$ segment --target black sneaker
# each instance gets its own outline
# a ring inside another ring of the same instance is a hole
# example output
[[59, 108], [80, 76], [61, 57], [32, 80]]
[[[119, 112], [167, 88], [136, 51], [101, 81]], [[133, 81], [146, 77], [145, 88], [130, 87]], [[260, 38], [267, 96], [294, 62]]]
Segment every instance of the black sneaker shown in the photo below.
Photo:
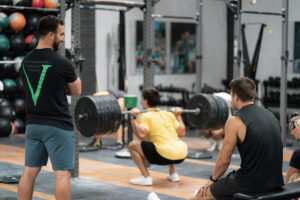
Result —
[[122, 144], [118, 142], [116, 142], [116, 143], [112, 145], [107, 147], [106, 149], [116, 151], [114, 150], [119, 150], [123, 148], [123, 144]]
[[115, 147], [119, 149], [123, 148], [123, 144], [119, 143], [121, 142], [116, 142], [114, 145]]

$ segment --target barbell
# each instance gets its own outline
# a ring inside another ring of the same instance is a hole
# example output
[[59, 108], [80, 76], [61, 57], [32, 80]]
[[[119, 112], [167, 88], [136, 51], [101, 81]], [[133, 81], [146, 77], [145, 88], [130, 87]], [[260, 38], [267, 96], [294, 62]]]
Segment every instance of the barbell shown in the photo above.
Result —
[[[104, 96], [85, 96], [80, 98], [76, 103], [74, 117], [77, 128], [82, 135], [88, 137], [95, 135], [101, 135], [116, 132], [119, 128], [121, 124], [123, 115], [132, 113], [129, 111], [122, 111], [116, 98], [110, 95], [106, 95]], [[206, 94], [197, 94], [190, 99], [190, 100], [187, 104], [187, 108], [182, 111], [186, 115], [188, 123], [194, 128], [205, 129], [218, 129], [223, 127], [228, 117], [228, 107], [225, 100], [220, 97]], [[154, 111], [143, 110], [139, 113], [152, 112]], [[171, 112], [173, 110], [165, 110]]]

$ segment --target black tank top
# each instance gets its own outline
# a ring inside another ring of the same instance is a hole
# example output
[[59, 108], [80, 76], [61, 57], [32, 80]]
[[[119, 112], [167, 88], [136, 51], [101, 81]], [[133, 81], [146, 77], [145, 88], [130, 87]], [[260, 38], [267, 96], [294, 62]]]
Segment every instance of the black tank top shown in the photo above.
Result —
[[283, 185], [282, 167], [283, 157], [283, 145], [281, 139], [281, 132], [280, 123], [272, 113], [266, 109], [253, 104], [244, 107], [235, 114], [242, 120], [246, 127], [246, 135], [243, 143], [237, 145], [241, 158], [241, 168], [236, 173], [236, 177], [240, 185], [249, 188], [262, 190], [260, 189], [276, 188]]

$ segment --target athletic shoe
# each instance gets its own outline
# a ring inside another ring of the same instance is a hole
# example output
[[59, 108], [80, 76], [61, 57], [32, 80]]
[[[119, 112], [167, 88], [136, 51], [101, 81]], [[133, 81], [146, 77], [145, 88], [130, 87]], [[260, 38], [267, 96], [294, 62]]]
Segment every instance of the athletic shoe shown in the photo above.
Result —
[[141, 175], [142, 176], [137, 177], [139, 178], [131, 179], [130, 182], [131, 184], [140, 185], [148, 186], [152, 185], [152, 179], [149, 175], [146, 179], [145, 177]]
[[168, 179], [173, 182], [178, 182], [180, 180], [179, 176], [177, 172], [174, 173], [170, 175], [169, 173], [168, 178]]
[[205, 150], [208, 150], [206, 151], [212, 152], [216, 150], [217, 148], [217, 141], [213, 139], [210, 139], [211, 146]]
[[148, 194], [150, 195], [147, 196], [147, 200], [160, 200], [160, 198], [155, 194], [157, 193], [152, 192]]
[[114, 145], [115, 148], [118, 149], [122, 149], [123, 148], [123, 144], [119, 143], [121, 142], [116, 142]]
[[107, 145], [106, 149], [116, 151], [114, 150], [119, 150], [123, 148], [123, 144], [122, 144], [118, 142], [117, 141], [114, 145], [108, 146]]

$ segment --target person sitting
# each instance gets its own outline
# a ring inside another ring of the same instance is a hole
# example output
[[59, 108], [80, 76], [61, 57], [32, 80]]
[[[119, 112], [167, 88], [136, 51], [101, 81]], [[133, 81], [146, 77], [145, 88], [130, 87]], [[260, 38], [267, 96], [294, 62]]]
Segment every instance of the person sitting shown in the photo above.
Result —
[[[178, 138], [185, 136], [185, 126], [181, 117], [182, 109], [176, 107], [174, 111], [175, 112], [163, 111], [156, 107], [158, 106], [160, 99], [159, 91], [153, 88], [142, 89], [142, 102], [143, 108], [147, 110], [147, 112], [140, 114], [137, 120], [133, 118], [131, 121], [133, 132], [140, 140], [134, 140], [129, 143], [129, 148], [132, 159], [140, 170], [141, 174], [142, 175], [137, 178], [129, 180], [131, 184], [144, 185], [152, 185], [152, 179], [146, 167], [145, 160], [147, 159], [151, 164], [164, 165], [169, 165], [169, 174], [168, 179], [174, 182], [180, 180], [175, 168], [175, 164], [183, 162], [187, 155], [188, 149], [186, 143]], [[132, 118], [136, 116], [141, 112], [137, 108], [133, 108], [131, 114]]]
[[[116, 90], [109, 90], [105, 91], [101, 91], [93, 94], [95, 96], [107, 95], [111, 95], [115, 97], [120, 105], [121, 111], [123, 111], [125, 110], [125, 106], [124, 97], [126, 93], [124, 91]], [[117, 131], [117, 140], [114, 146], [116, 150], [121, 149], [123, 146], [123, 129], [122, 131], [123, 126], [121, 125], [119, 129]], [[94, 139], [87, 145], [101, 148], [102, 143], [100, 134], [92, 137], [94, 137]]]
[[[286, 183], [292, 183], [290, 182], [300, 181], [300, 148], [299, 148], [294, 151], [290, 160], [289, 166], [287, 172], [286, 179]], [[297, 141], [299, 141], [300, 139], [300, 113], [297, 112], [293, 113], [293, 114], [289, 124], [289, 130], [292, 136], [293, 135]]]
[[[201, 187], [195, 195], [188, 200], [199, 200], [203, 199], [207, 200], [220, 199], [224, 200], [233, 199], [233, 194], [241, 192], [264, 192], [280, 190], [284, 184], [282, 174], [283, 146], [281, 138], [281, 129], [280, 124], [276, 117], [271, 112], [264, 108], [258, 106], [254, 104], [256, 92], [256, 86], [253, 80], [246, 77], [240, 77], [232, 80], [230, 84], [231, 92], [231, 100], [232, 106], [239, 111], [233, 116], [228, 118], [225, 125], [225, 135], [222, 148], [217, 158], [215, 167], [213, 172], [206, 184]], [[241, 168], [228, 174], [225, 178], [220, 178], [228, 169], [235, 146], [238, 148], [241, 159]]]

